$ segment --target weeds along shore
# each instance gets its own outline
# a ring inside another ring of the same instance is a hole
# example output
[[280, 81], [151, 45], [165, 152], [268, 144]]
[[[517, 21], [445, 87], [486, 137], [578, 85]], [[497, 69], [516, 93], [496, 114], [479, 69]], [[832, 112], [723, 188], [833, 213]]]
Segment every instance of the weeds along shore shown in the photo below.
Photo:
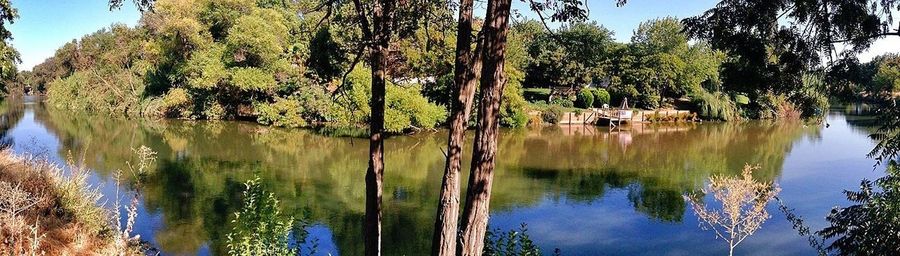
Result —
[[[82, 164], [78, 164], [70, 156], [65, 167], [53, 163], [43, 158], [27, 155], [16, 155], [9, 150], [1, 150], [0, 155], [0, 254], [5, 255], [144, 255], [148, 249], [142, 243], [139, 237], [131, 235], [132, 229], [136, 216], [136, 200], [129, 200], [128, 205], [119, 204], [120, 198], [103, 198], [98, 188], [90, 185], [87, 180], [89, 172]], [[124, 222], [120, 222], [122, 211], [128, 218]], [[115, 203], [113, 208], [106, 207], [105, 202]]]

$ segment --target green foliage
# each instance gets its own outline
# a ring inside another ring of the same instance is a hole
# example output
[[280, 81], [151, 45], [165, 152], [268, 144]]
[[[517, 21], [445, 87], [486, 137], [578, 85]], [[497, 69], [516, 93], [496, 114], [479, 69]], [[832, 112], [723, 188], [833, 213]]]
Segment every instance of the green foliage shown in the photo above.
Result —
[[738, 94], [734, 95], [734, 102], [740, 105], [746, 105], [750, 104], [750, 98], [745, 95], [741, 94]]
[[257, 116], [257, 121], [261, 124], [295, 128], [308, 126], [306, 122], [302, 117], [302, 113], [303, 109], [301, 105], [300, 101], [294, 99], [276, 98], [274, 103], [270, 104], [263, 104], [261, 103], [256, 106]]
[[16, 67], [16, 63], [20, 62], [20, 58], [18, 51], [11, 46], [7, 41], [12, 38], [11, 32], [6, 27], [7, 23], [12, 24], [18, 17], [18, 11], [13, 6], [10, 0], [4, 0], [0, 2], [0, 79], [5, 79], [14, 78], [17, 71]]
[[283, 15], [275, 10], [259, 8], [254, 10], [251, 14], [242, 16], [236, 20], [234, 26], [228, 30], [228, 35], [225, 40], [226, 45], [229, 52], [234, 54], [233, 63], [244, 66], [255, 66], [260, 67], [270, 65], [276, 61], [285, 50], [287, 46], [287, 40], [289, 30], [287, 26], [287, 21]]
[[529, 118], [526, 109], [527, 102], [524, 96], [522, 85], [523, 73], [515, 67], [518, 65], [511, 65], [506, 66], [507, 84], [504, 88], [499, 116], [501, 125], [503, 126], [516, 128], [525, 127], [528, 123]]
[[897, 159], [900, 154], [900, 109], [896, 104], [896, 100], [889, 103], [885, 103], [878, 111], [879, 121], [880, 126], [870, 137], [878, 142], [878, 143], [868, 155], [876, 160], [879, 164]]
[[582, 108], [591, 108], [594, 104], [595, 98], [594, 100], [594, 95], [591, 89], [584, 88], [576, 96], [575, 107]]
[[189, 88], [196, 89], [211, 89], [217, 87], [228, 79], [229, 74], [222, 57], [225, 55], [225, 47], [221, 45], [213, 45], [215, 46], [200, 50], [194, 53], [191, 58], [187, 60], [184, 70], [185, 76], [187, 80], [186, 84]]
[[230, 77], [231, 83], [242, 90], [251, 91], [255, 90], [260, 91], [271, 89], [276, 83], [275, 78], [264, 70], [257, 68], [248, 68], [240, 67], [234, 69]]
[[385, 128], [390, 132], [400, 132], [410, 127], [417, 128], [428, 129], [435, 128], [438, 124], [446, 119], [447, 113], [443, 107], [430, 103], [420, 94], [420, 88], [417, 86], [404, 87], [406, 86], [391, 85], [386, 88], [386, 94]]
[[719, 82], [719, 68], [725, 57], [724, 53], [712, 50], [709, 45], [702, 43], [689, 44], [682, 23], [676, 19], [670, 17], [643, 22], [635, 32], [631, 44], [616, 51], [615, 80], [620, 80], [621, 84], [614, 84], [612, 90], [619, 94], [617, 102], [626, 97], [632, 99], [632, 103], [639, 107], [653, 108], [660, 107], [662, 101], [669, 99], [699, 94], [705, 91], [717, 91]]
[[875, 88], [881, 89], [879, 91], [888, 93], [900, 91], [900, 55], [888, 55], [878, 64], [877, 71], [874, 76], [873, 81]]
[[279, 202], [275, 195], [264, 190], [260, 182], [260, 178], [256, 177], [244, 183], [243, 200], [242, 209], [234, 214], [234, 219], [230, 222], [233, 226], [232, 230], [227, 236], [228, 255], [298, 255], [299, 249], [290, 243], [289, 239], [294, 222], [294, 218], [286, 218], [279, 209]]
[[502, 101], [499, 115], [500, 117], [500, 123], [502, 126], [516, 128], [525, 127], [528, 123], [529, 117], [526, 111], [526, 107], [527, 103], [521, 93], [522, 87], [510, 85], [512, 84], [506, 86]]
[[523, 91], [523, 95], [527, 101], [531, 102], [544, 101], [546, 102], [550, 97], [551, 89], [545, 88], [524, 88]]
[[823, 75], [812, 73], [806, 73], [801, 77], [803, 85], [799, 91], [793, 93], [792, 100], [800, 109], [803, 117], [811, 117], [824, 115], [829, 105], [828, 96], [825, 94], [826, 86]]
[[563, 97], [556, 97], [549, 103], [552, 105], [557, 105], [566, 108], [570, 108], [574, 107], [574, 103], [573, 101]]
[[595, 83], [605, 76], [605, 67], [609, 65], [610, 53], [615, 44], [612, 32], [596, 23], [575, 23], [564, 26], [552, 34], [545, 32], [529, 31], [540, 27], [538, 21], [531, 20], [515, 25], [511, 30], [526, 34], [531, 34], [533, 39], [528, 42], [527, 52], [530, 58], [525, 69], [526, 75], [524, 81], [525, 87], [538, 87], [547, 86], [576, 88]]
[[[434, 128], [447, 117], [447, 110], [443, 107], [429, 102], [421, 93], [418, 85], [403, 86], [388, 82], [386, 89], [385, 110], [385, 128], [388, 132], [397, 133], [410, 129], [430, 129]], [[351, 72], [348, 77], [349, 88], [342, 92], [343, 96], [337, 98], [337, 103], [333, 120], [342, 125], [350, 125], [367, 120], [370, 114], [369, 101], [371, 93], [371, 71], [364, 67], [358, 67]]]
[[611, 97], [610, 93], [606, 90], [601, 88], [597, 88], [593, 90], [592, 91], [595, 100], [594, 101], [594, 107], [601, 107], [605, 104], [610, 104], [611, 102]]
[[563, 108], [558, 105], [550, 105], [550, 106], [544, 109], [541, 113], [542, 120], [546, 123], [554, 124], [558, 124], [561, 119], [562, 116], [564, 111]]
[[192, 113], [188, 110], [190, 110], [192, 106], [192, 101], [191, 97], [185, 89], [181, 88], [174, 88], [166, 93], [162, 99], [162, 111], [168, 116], [175, 116], [190, 117]]
[[845, 191], [846, 199], [857, 204], [846, 207], [840, 207], [833, 209], [826, 218], [829, 223], [828, 227], [816, 233], [826, 239], [834, 239], [826, 250], [835, 252], [840, 255], [895, 255], [900, 254], [900, 225], [900, 169], [898, 169], [897, 163], [892, 161], [888, 166], [887, 175], [873, 182], [864, 179], [861, 183], [859, 191]]
[[702, 92], [703, 93], [694, 96], [693, 103], [696, 105], [699, 116], [706, 119], [727, 121], [737, 117], [737, 109], [735, 103], [725, 94], [720, 92], [712, 93]]
[[[543, 255], [540, 249], [534, 243], [528, 234], [527, 225], [523, 223], [518, 230], [513, 230], [506, 232], [501, 232], [498, 228], [492, 231], [488, 231], [485, 237], [485, 245], [483, 251], [484, 255], [491, 256], [536, 256]], [[554, 255], [559, 255], [559, 251], [557, 250]]]

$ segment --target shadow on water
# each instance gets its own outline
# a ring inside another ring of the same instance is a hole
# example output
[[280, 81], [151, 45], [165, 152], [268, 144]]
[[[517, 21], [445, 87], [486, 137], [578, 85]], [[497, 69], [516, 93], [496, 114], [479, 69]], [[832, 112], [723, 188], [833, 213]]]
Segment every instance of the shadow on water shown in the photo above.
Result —
[[[281, 201], [285, 212], [327, 227], [327, 231], [310, 233], [327, 247], [332, 243], [332, 253], [361, 256], [364, 191], [363, 173], [366, 165], [367, 144], [361, 139], [325, 137], [309, 131], [280, 129], [241, 122], [206, 122], [169, 120], [139, 121], [77, 114], [35, 107], [35, 121], [47, 128], [60, 142], [59, 155], [68, 152], [85, 152], [86, 165], [104, 177], [110, 178], [115, 170], [125, 168], [134, 148], [145, 144], [159, 154], [155, 169], [145, 180], [143, 207], [151, 213], [159, 215], [159, 222], [138, 231], [164, 252], [171, 254], [195, 254], [208, 248], [212, 253], [222, 254], [232, 215], [240, 206], [241, 184], [257, 175]], [[818, 127], [806, 127], [798, 123], [749, 122], [745, 123], [695, 124], [632, 127], [629, 131], [612, 132], [600, 127], [591, 127], [576, 131], [564, 128], [505, 131], [501, 134], [491, 209], [493, 213], [515, 212], [548, 201], [566, 204], [587, 204], [609, 196], [610, 191], [624, 191], [632, 210], [648, 219], [665, 223], [680, 223], [685, 220], [686, 204], [681, 195], [700, 189], [711, 174], [737, 174], [745, 163], [759, 164], [762, 168], [753, 174], [760, 180], [770, 181], [779, 177], [787, 154], [795, 141], [805, 137], [815, 139], [820, 137]], [[444, 160], [441, 149], [445, 144], [446, 132], [428, 132], [415, 135], [391, 137], [386, 143], [385, 202], [383, 228], [386, 255], [400, 255], [428, 251]], [[4, 118], [16, 124], [15, 114]]]
[[14, 142], [13, 138], [7, 134], [22, 118], [24, 114], [24, 104], [21, 99], [11, 98], [2, 100], [4, 101], [0, 105], [0, 149], [6, 149], [13, 146]]

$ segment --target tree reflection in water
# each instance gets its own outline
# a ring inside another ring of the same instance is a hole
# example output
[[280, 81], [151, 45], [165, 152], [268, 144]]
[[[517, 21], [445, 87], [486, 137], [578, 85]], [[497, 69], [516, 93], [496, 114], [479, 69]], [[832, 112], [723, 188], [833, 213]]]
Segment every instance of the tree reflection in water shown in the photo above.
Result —
[[[122, 169], [134, 146], [146, 145], [158, 152], [158, 170], [146, 177], [143, 206], [153, 212], [158, 212], [162, 223], [151, 232], [160, 250], [175, 254], [194, 254], [207, 245], [214, 254], [223, 254], [232, 212], [239, 210], [242, 183], [258, 174], [262, 184], [271, 189], [283, 205], [285, 215], [324, 225], [333, 235], [335, 245], [343, 255], [362, 255], [363, 179], [355, 170], [364, 169], [367, 149], [360, 139], [324, 137], [305, 130], [287, 130], [239, 122], [135, 121], [35, 109], [35, 119], [60, 139], [60, 152], [86, 152], [87, 165], [104, 177], [110, 177], [111, 170]], [[708, 177], [715, 174], [734, 175], [746, 162], [758, 163], [764, 167], [754, 173], [759, 180], [770, 181], [780, 175], [781, 166], [794, 141], [805, 136], [817, 137], [816, 128], [805, 128], [799, 123], [750, 122], [737, 124], [691, 124], [635, 127], [624, 137], [601, 128], [592, 132], [570, 132], [557, 128], [503, 131], [499, 142], [498, 169], [492, 199], [492, 212], [501, 213], [538, 204], [544, 200], [591, 202], [606, 196], [610, 190], [623, 190], [633, 209], [651, 219], [669, 223], [680, 223], [687, 206], [681, 195], [701, 188]], [[385, 248], [385, 255], [399, 255], [429, 250], [436, 201], [445, 158], [440, 151], [446, 137], [441, 131], [387, 139], [385, 194], [395, 195], [384, 200], [384, 240], [392, 243]]]

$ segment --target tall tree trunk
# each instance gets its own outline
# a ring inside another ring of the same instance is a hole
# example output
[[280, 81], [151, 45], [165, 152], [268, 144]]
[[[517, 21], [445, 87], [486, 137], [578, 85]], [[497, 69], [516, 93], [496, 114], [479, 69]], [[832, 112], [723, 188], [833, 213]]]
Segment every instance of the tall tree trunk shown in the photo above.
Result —
[[459, 19], [458, 18], [455, 70], [452, 92], [451, 112], [448, 118], [449, 132], [445, 170], [442, 183], [432, 243], [432, 255], [441, 255], [445, 256], [454, 255], [456, 251], [460, 196], [460, 188], [459, 175], [461, 168], [462, 149], [464, 144], [464, 138], [470, 113], [481, 66], [481, 59], [478, 53], [480, 46], [472, 51], [473, 31], [473, 0], [460, 0]]
[[392, 32], [391, 28], [394, 0], [375, 0], [373, 8], [373, 22], [370, 63], [372, 71], [372, 83], [370, 103], [371, 112], [370, 119], [370, 152], [369, 163], [365, 178], [366, 186], [365, 240], [365, 254], [371, 256], [380, 255], [381, 249], [381, 234], [383, 175], [384, 169], [384, 119], [386, 75], [388, 49]]
[[487, 228], [489, 213], [489, 205], [499, 130], [499, 110], [501, 102], [503, 89], [506, 83], [504, 72], [505, 55], [511, 0], [489, 0], [487, 12], [483, 29], [484, 37], [483, 41], [484, 47], [482, 54], [483, 64], [480, 95], [479, 118], [477, 126], [470, 177], [468, 183], [466, 202], [463, 212], [462, 227], [458, 248], [458, 255], [466, 256], [471, 255], [482, 255], [485, 233]]

